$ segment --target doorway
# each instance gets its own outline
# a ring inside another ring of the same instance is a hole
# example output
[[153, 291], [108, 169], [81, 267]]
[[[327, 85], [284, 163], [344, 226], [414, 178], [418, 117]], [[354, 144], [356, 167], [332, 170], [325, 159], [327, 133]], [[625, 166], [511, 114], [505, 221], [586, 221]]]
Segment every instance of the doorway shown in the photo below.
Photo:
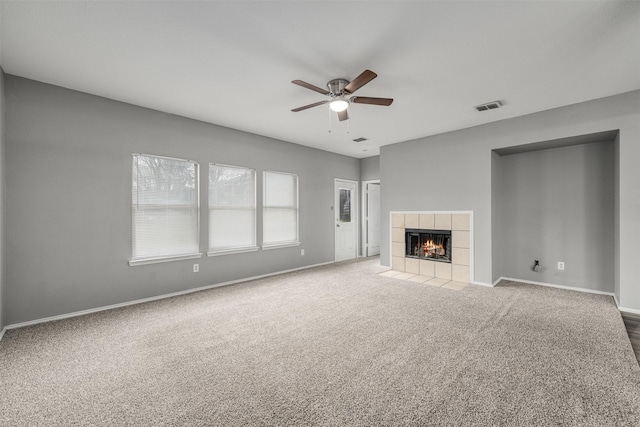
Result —
[[358, 245], [358, 223], [357, 219], [358, 205], [358, 185], [356, 181], [335, 179], [334, 184], [334, 207], [335, 239], [335, 261], [340, 261], [357, 258]]
[[363, 220], [362, 224], [363, 246], [363, 256], [368, 257], [380, 254], [380, 180], [363, 181]]

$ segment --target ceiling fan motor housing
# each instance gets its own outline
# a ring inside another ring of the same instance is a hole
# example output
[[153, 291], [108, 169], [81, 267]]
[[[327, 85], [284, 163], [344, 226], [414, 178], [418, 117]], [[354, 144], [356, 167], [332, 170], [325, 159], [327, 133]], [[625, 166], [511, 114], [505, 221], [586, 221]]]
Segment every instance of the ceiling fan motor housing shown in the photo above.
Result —
[[330, 93], [330, 97], [340, 97], [344, 95], [344, 89], [350, 82], [345, 79], [333, 79], [327, 83], [327, 87]]

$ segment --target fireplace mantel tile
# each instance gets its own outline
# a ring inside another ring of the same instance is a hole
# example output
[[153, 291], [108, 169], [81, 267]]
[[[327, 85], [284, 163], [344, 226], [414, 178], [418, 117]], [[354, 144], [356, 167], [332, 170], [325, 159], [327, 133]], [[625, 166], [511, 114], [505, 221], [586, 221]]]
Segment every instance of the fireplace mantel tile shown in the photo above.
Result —
[[402, 243], [404, 246], [405, 240], [405, 228], [393, 228], [392, 233], [392, 241]]
[[470, 248], [470, 231], [466, 231], [452, 230], [452, 246], [455, 248]]
[[401, 242], [394, 242], [396, 241], [392, 242], [392, 256], [395, 257], [404, 257], [406, 251], [405, 244]]
[[455, 246], [452, 250], [452, 262], [457, 265], [461, 265], [470, 266], [470, 250], [466, 248], [456, 248]]
[[439, 230], [451, 230], [451, 218], [452, 218], [451, 214], [441, 214], [437, 213], [439, 214], [435, 214], [435, 222], [434, 229]]
[[470, 218], [469, 214], [452, 214], [451, 219], [452, 230], [466, 230], [466, 231], [470, 230]]
[[404, 214], [393, 214], [392, 217], [392, 227], [395, 228], [405, 228], [405, 218]]
[[405, 228], [415, 229], [419, 228], [419, 215], [417, 214], [405, 214]]
[[434, 214], [420, 214], [419, 217], [419, 227], [417, 228], [429, 230], [435, 229], [435, 219]]

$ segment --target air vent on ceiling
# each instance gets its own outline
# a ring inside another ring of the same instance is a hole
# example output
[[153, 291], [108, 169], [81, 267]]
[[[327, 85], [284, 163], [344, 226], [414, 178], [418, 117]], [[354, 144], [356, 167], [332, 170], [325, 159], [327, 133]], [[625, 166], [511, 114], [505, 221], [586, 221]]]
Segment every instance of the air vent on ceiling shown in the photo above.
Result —
[[369, 139], [362, 137], [360, 137], [352, 140], [355, 142], [362, 142], [367, 140]]
[[483, 104], [473, 107], [478, 111], [485, 111], [500, 108], [503, 104], [499, 101], [495, 101]]

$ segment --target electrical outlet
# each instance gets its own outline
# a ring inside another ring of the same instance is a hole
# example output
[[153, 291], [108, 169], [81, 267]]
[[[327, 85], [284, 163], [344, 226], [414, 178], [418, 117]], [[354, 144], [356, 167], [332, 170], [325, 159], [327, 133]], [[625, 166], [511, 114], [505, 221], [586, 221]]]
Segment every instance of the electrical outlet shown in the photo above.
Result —
[[193, 264], [193, 272], [195, 273], [199, 272], [199, 264]]
[[558, 270], [564, 270], [565, 268], [565, 263], [563, 262], [558, 262]]
[[304, 256], [305, 254], [305, 249], [301, 249], [301, 256]]

